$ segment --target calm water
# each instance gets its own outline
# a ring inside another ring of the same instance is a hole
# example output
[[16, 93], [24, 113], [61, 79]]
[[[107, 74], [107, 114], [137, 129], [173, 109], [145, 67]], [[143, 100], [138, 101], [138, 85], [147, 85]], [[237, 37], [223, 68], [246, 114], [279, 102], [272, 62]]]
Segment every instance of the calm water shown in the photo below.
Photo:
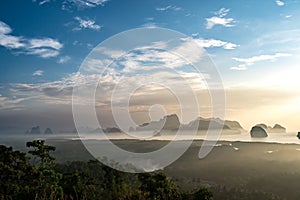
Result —
[[[224, 134], [222, 134], [218, 137], [219, 136], [215, 134], [214, 136], [207, 138], [207, 137], [204, 132], [198, 132], [198, 133], [194, 138], [196, 140], [201, 140], [206, 139], [210, 140], [231, 141], [256, 142], [277, 143], [300, 144], [300, 140], [296, 137], [296, 133], [295, 132], [289, 133], [269, 133], [267, 138], [251, 138], [251, 137], [249, 133], [233, 134], [228, 133]], [[160, 136], [149, 137], [149, 134], [140, 132], [141, 133], [135, 133], [133, 134], [139, 135], [140, 139], [151, 140], [185, 140], [193, 138], [194, 137], [186, 131], [183, 135], [178, 135], [175, 139], [174, 133], [166, 132], [167, 133], [162, 132]], [[137, 137], [131, 136], [124, 134], [109, 134], [107, 137], [110, 139], [138, 139]], [[82, 139], [86, 140], [95, 139], [100, 139], [98, 140], [106, 139], [106, 136], [92, 135], [87, 134], [87, 135], [82, 136], [81, 140]], [[79, 138], [74, 136], [73, 140], [78, 140]]]
[[267, 138], [251, 138], [249, 133], [235, 134], [225, 133], [227, 134], [221, 134], [218, 138], [217, 134], [212, 133], [211, 137], [207, 138], [204, 132], [200, 132], [194, 137], [188, 132], [184, 132], [183, 134], [179, 135], [175, 138], [176, 132], [161, 132], [161, 136], [153, 136], [153, 133], [147, 132], [149, 133], [141, 132], [135, 132], [129, 134], [134, 134], [138, 136], [123, 134], [117, 133], [111, 133], [106, 135], [100, 134], [91, 134], [89, 133], [80, 135], [80, 136], [72, 134], [60, 134], [46, 135], [48, 136], [42, 135], [41, 136], [33, 135], [32, 136], [23, 134], [17, 135], [18, 134], [12, 135], [2, 135], [0, 138], [0, 142], [11, 140], [11, 141], [16, 140], [22, 140], [29, 141], [35, 139], [48, 139], [61, 140], [59, 139], [68, 140], [94, 140], [117, 139], [131, 139], [154, 140], [185, 140], [194, 138], [194, 140], [201, 140], [205, 139], [210, 140], [229, 141], [234, 142], [234, 141], [253, 142], [278, 143], [300, 144], [300, 140], [296, 136], [296, 132], [284, 133], [269, 133]]

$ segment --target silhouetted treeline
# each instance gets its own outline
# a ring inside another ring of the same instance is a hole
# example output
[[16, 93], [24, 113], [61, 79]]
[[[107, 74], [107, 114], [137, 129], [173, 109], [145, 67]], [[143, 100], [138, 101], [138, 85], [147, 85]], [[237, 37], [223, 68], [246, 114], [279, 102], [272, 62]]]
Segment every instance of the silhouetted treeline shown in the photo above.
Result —
[[212, 200], [212, 193], [206, 188], [202, 187], [192, 192], [186, 192], [182, 191], [167, 177], [162, 173], [141, 173], [137, 174], [121, 172], [110, 168], [98, 161], [92, 160], [88, 162], [75, 161], [62, 164], [56, 164], [55, 159], [50, 152], [55, 151], [55, 147], [47, 145], [41, 139], [26, 143], [30, 149], [27, 154], [23, 152], [13, 150], [13, 148], [0, 145], [0, 199], [21, 200], [29, 200], [33, 199], [40, 200], [86, 200], [117, 200], [148, 200], [195, 199]]
[[[26, 143], [29, 149], [28, 153], [13, 150], [13, 148], [0, 145], [0, 200], [105, 200], [190, 200], [210, 200], [214, 199], [227, 200], [272, 200], [283, 199], [282, 196], [286, 196], [284, 190], [278, 188], [284, 184], [288, 184], [297, 186], [294, 190], [296, 194], [292, 197], [298, 197], [297, 188], [300, 177], [294, 174], [278, 176], [272, 178], [268, 177], [261, 177], [257, 180], [253, 180], [238, 188], [227, 188], [223, 186], [216, 186], [208, 188], [200, 186], [196, 189], [192, 188], [188, 191], [180, 189], [171, 179], [161, 172], [151, 173], [127, 173], [118, 171], [106, 166], [97, 160], [83, 161], [75, 161], [57, 164], [51, 152], [55, 151], [55, 147], [47, 145], [41, 139]], [[255, 189], [257, 188], [265, 189], [265, 191]], [[275, 195], [280, 194], [281, 198]]]

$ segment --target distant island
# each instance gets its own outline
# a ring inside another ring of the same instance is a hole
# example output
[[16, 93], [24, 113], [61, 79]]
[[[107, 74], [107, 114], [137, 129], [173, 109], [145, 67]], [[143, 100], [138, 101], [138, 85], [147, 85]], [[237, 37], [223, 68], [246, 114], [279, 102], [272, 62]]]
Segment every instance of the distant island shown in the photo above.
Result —
[[183, 130], [192, 130], [207, 131], [208, 129], [217, 130], [226, 130], [231, 131], [235, 133], [240, 133], [243, 131], [245, 131], [238, 121], [236, 121], [222, 120], [218, 118], [205, 118], [199, 117], [196, 119], [192, 121], [187, 124], [181, 124], [177, 115], [175, 114], [171, 114], [173, 115], [168, 115], [163, 117], [163, 118], [158, 121], [153, 121], [140, 125], [135, 129], [138, 131], [151, 131], [149, 130], [156, 131], [156, 132], [162, 130], [175, 131], [179, 129], [180, 126]]
[[[35, 127], [30, 128], [32, 129], [26, 130], [25, 134], [30, 134], [35, 135], [42, 134], [42, 132], [40, 128], [40, 126], [33, 126]], [[53, 130], [52, 132], [51, 128], [46, 128], [44, 132], [45, 135], [48, 135], [53, 134]]]
[[[176, 131], [180, 128], [183, 130], [192, 130], [205, 131], [209, 129], [214, 130], [219, 130], [230, 131], [230, 133], [240, 134], [246, 130], [241, 126], [239, 122], [235, 121], [226, 120], [222, 120], [218, 118], [205, 118], [199, 117], [192, 121], [186, 124], [182, 124], [176, 114], [172, 114], [165, 116], [159, 120], [155, 121], [146, 122], [135, 127], [129, 127], [129, 132], [142, 131], [152, 131], [154, 136], [160, 136], [162, 131]], [[78, 133], [78, 131], [82, 133], [90, 134], [105, 133], [122, 133], [123, 131], [118, 127], [97, 128], [85, 127], [79, 127], [77, 131], [76, 127], [72, 133]]]
[[[167, 115], [160, 119], [161, 120], [147, 122], [136, 126], [137, 127], [129, 127], [129, 132], [133, 132], [148, 131], [153, 132], [153, 137], [161, 136], [163, 131], [176, 131], [180, 128], [187, 131], [192, 130], [204, 131], [211, 130], [222, 130], [223, 133], [240, 134], [246, 131], [241, 125], [238, 121], [224, 120], [217, 118], [207, 118], [199, 117], [185, 124], [181, 123], [178, 116], [175, 114], [170, 114], [172, 115]], [[259, 138], [268, 137], [268, 134], [277, 133], [286, 133], [286, 128], [279, 124], [275, 124], [273, 127], [265, 124], [263, 122], [252, 127], [250, 131], [250, 136], [254, 138]], [[80, 127], [79, 126], [78, 131], [75, 127], [74, 131], [68, 132], [77, 134], [78, 132], [87, 134], [91, 134], [106, 133], [106, 134], [113, 133], [124, 133], [120, 128], [111, 126], [113, 127], [102, 128]], [[54, 133], [50, 127], [46, 128], [42, 133], [40, 126], [36, 125], [26, 131], [26, 134], [39, 135], [39, 134], [50, 135]]]
[[39, 126], [35, 126], [33, 127], [29, 130], [26, 131], [26, 134], [41, 134], [40, 127]]
[[263, 128], [269, 133], [286, 133], [286, 128], [278, 124], [276, 124], [272, 127], [262, 123], [263, 124], [258, 124], [255, 126], [259, 126]]
[[252, 128], [250, 132], [251, 137], [261, 138], [268, 137], [268, 135], [266, 131], [262, 126], [257, 125], [253, 127]]
[[187, 129], [192, 129], [196, 128], [203, 131], [210, 129], [218, 129], [229, 130], [234, 131], [240, 133], [244, 130], [240, 123], [236, 121], [222, 120], [218, 118], [204, 118], [200, 117], [192, 121], [188, 124], [187, 125], [183, 125], [183, 128], [189, 130]]
[[53, 134], [53, 132], [50, 128], [46, 128], [44, 132], [44, 134]]
[[272, 127], [262, 123], [260, 124], [258, 124], [253, 127], [252, 128], [250, 132], [251, 137], [268, 137], [268, 133], [286, 133], [286, 128], [278, 124], [276, 124]]
[[178, 116], [175, 114], [171, 114], [173, 115], [168, 115], [163, 117], [163, 118], [158, 121], [150, 121], [152, 122], [142, 124], [136, 127], [136, 131], [154, 131], [167, 130], [174, 131], [178, 130], [180, 126], [180, 122]]

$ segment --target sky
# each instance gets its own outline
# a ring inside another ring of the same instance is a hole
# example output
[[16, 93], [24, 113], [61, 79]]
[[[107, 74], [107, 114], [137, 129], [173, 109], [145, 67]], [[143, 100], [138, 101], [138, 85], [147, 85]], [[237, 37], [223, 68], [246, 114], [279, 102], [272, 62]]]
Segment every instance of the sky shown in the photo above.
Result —
[[[86, 59], [97, 45], [115, 35], [125, 31], [137, 28], [153, 29], [158, 27], [170, 29], [184, 34], [183, 45], [179, 49], [189, 53], [191, 59], [199, 59], [202, 55], [194, 54], [187, 42], [192, 42], [202, 47], [209, 56], [220, 75], [226, 96], [225, 119], [238, 120], [245, 129], [249, 129], [256, 124], [265, 123], [272, 126], [278, 122], [290, 131], [299, 130], [300, 110], [299, 72], [300, 54], [300, 4], [298, 0], [231, 1], [215, 0], [211, 1], [149, 0], [60, 0], [32, 0], [16, 1], [12, 0], [1, 4], [0, 13], [0, 131], [9, 132], [27, 129], [37, 124], [44, 128], [50, 127], [57, 131], [74, 129], [72, 114], [72, 89], [79, 79], [89, 82], [100, 81], [91, 74], [85, 75], [78, 72], [82, 63], [89, 64]], [[204, 80], [194, 71], [187, 70], [188, 66], [179, 61], [170, 54], [152, 49], [160, 45], [131, 52], [118, 59], [107, 74], [103, 75], [97, 97], [97, 110], [99, 120], [104, 127], [114, 125], [110, 109], [109, 96], [119, 80], [124, 88], [137, 84], [144, 84], [154, 77], [165, 81], [176, 88], [181, 88], [184, 81], [189, 84], [196, 92], [201, 112], [194, 113], [182, 121], [187, 122], [196, 116], [211, 117], [210, 102], [206, 88], [202, 86]], [[173, 93], [157, 85], [140, 87], [132, 97], [130, 109], [134, 120], [138, 125], [149, 120], [149, 109], [152, 109], [153, 119], [159, 118], [163, 114], [181, 113]], [[174, 68], [186, 79], [182, 82], [174, 78]], [[120, 52], [106, 49], [113, 58], [120, 56]], [[125, 78], [120, 81], [120, 77], [116, 74], [117, 69], [122, 71]], [[126, 91], [120, 89], [119, 98], [125, 95]], [[161, 64], [167, 66], [164, 70], [159, 69]], [[148, 67], [157, 69], [149, 72]], [[183, 88], [179, 93], [184, 96]], [[164, 105], [163, 112], [159, 104]], [[208, 75], [204, 73], [200, 76]]]

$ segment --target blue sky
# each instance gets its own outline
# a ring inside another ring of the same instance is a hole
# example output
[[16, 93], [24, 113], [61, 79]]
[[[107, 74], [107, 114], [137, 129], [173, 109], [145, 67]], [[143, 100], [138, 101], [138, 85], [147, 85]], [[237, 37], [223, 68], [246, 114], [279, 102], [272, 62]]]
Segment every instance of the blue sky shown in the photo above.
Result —
[[[206, 50], [216, 65], [222, 77], [227, 94], [227, 118], [239, 120], [247, 128], [256, 123], [264, 122], [272, 124], [281, 122], [293, 130], [297, 129], [297, 120], [285, 120], [291, 115], [295, 115], [300, 109], [298, 105], [300, 95], [297, 87], [299, 83], [297, 79], [300, 48], [300, 16], [299, 12], [300, 2], [296, 0], [232, 1], [217, 0], [211, 1], [201, 1], [133, 0], [129, 1], [119, 0], [32, 0], [24, 1], [7, 1], [1, 4], [0, 11], [0, 101], [0, 118], [4, 120], [0, 127], [15, 127], [13, 120], [28, 115], [29, 119], [18, 121], [21, 127], [29, 126], [36, 124], [48, 125], [46, 119], [39, 119], [40, 113], [51, 113], [53, 123], [49, 125], [56, 126], [60, 129], [72, 126], [71, 120], [55, 122], [57, 110], [67, 104], [60, 102], [69, 98], [69, 85], [63, 88], [68, 81], [73, 80], [74, 76], [84, 59], [95, 46], [106, 39], [120, 32], [139, 27], [161, 27], [176, 30], [191, 38]], [[50, 103], [49, 98], [56, 98], [56, 103]], [[66, 109], [65, 115], [70, 116], [70, 110]]]

